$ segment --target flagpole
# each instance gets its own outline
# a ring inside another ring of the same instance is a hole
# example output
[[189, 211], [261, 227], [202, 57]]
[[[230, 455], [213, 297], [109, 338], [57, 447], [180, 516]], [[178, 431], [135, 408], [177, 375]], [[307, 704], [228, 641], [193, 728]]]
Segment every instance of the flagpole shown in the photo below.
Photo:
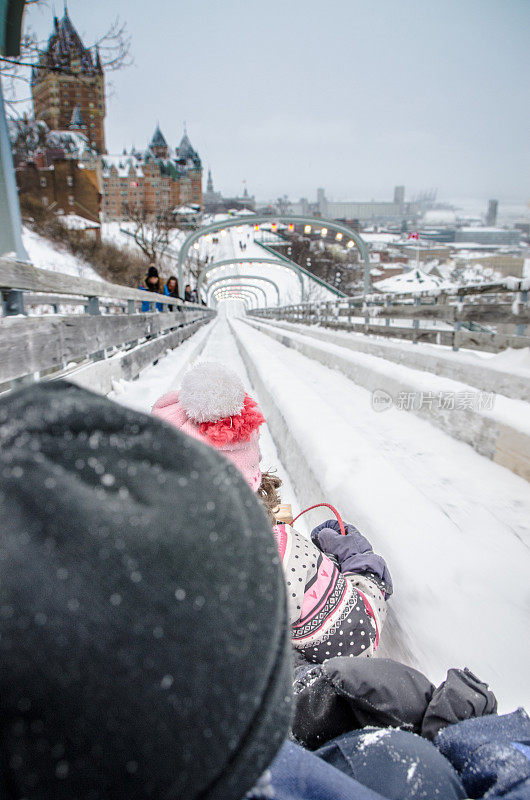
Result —
[[419, 242], [419, 233], [417, 232], [412, 232], [408, 234], [409, 241], [410, 240], [416, 240], [417, 244], [416, 262], [416, 266], [419, 271], [419, 251], [420, 247]]

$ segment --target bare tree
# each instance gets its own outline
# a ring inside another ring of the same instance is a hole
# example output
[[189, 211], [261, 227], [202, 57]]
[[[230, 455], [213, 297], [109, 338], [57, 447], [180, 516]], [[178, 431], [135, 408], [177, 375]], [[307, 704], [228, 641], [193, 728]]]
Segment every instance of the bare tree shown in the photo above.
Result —
[[[207, 261], [205, 258], [201, 258], [198, 251], [193, 250], [188, 258], [186, 266], [187, 280], [191, 283], [192, 287], [196, 289], [201, 272], [207, 265]], [[200, 303], [200, 298], [198, 298], [198, 299]]]
[[[0, 75], [5, 81], [8, 103], [26, 102], [29, 98], [16, 98], [16, 82], [21, 81], [29, 84], [31, 77], [30, 69], [35, 69], [74, 76], [82, 83], [85, 78], [81, 66], [72, 64], [68, 61], [63, 64], [52, 63], [46, 58], [47, 40], [40, 40], [29, 27], [22, 35], [19, 56], [0, 55]], [[118, 70], [132, 63], [130, 52], [130, 38], [127, 32], [126, 25], [117, 18], [110, 25], [107, 31], [85, 48], [94, 51], [97, 55], [98, 64], [106, 73]], [[47, 0], [25, 0], [25, 6], [37, 5], [48, 6]]]
[[144, 205], [126, 204], [124, 208], [124, 220], [129, 223], [130, 231], [137, 245], [151, 263], [158, 263], [166, 253], [170, 246], [171, 240], [171, 234], [176, 228], [173, 216], [169, 211], [156, 214], [147, 211]]

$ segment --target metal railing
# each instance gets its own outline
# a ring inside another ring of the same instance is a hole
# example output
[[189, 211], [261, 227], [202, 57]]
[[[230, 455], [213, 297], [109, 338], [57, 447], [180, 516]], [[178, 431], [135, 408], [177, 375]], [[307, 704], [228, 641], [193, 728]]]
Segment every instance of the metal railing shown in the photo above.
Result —
[[508, 278], [503, 282], [460, 287], [451, 290], [396, 294], [373, 294], [342, 299], [338, 301], [315, 302], [253, 310], [248, 313], [257, 318], [282, 320], [380, 336], [407, 339], [413, 342], [427, 342], [450, 346], [456, 350], [462, 347], [497, 352], [508, 347], [518, 348], [530, 346], [530, 339], [525, 328], [530, 321], [530, 306], [528, 300], [529, 279]]
[[3, 315], [0, 319], [0, 384], [7, 388], [22, 380], [35, 380], [63, 375], [83, 364], [105, 360], [111, 355], [129, 352], [127, 376], [135, 377], [139, 370], [154, 360], [168, 348], [177, 345], [216, 314], [213, 309], [159, 294], [101, 281], [81, 278], [35, 268], [27, 264], [0, 258], [0, 289]]

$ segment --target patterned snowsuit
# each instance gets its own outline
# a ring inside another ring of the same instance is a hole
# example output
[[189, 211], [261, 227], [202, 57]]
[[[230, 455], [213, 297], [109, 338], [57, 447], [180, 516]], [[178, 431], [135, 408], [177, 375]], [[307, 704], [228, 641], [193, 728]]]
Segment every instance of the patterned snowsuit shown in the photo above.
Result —
[[386, 615], [384, 584], [375, 572], [342, 573], [336, 560], [321, 551], [314, 542], [304, 536], [289, 525], [279, 524], [273, 530], [281, 559], [287, 587], [289, 617], [292, 631], [291, 635], [293, 644], [309, 662], [320, 663], [334, 656], [372, 656], [376, 650]]

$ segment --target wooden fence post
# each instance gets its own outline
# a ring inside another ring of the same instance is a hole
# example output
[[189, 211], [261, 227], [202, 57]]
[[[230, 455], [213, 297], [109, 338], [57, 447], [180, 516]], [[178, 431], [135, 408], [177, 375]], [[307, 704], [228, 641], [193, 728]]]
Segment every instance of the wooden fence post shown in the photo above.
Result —
[[88, 303], [86, 307], [86, 313], [93, 315], [100, 315], [101, 313], [99, 302], [99, 297], [95, 296], [89, 296], [88, 299]]
[[[528, 290], [524, 290], [519, 293], [517, 300], [517, 305], [518, 307], [520, 302], [526, 304], [528, 297]], [[518, 336], [525, 336], [526, 328], [526, 324], [520, 324], [516, 326], [515, 335]]]
[[6, 316], [26, 315], [24, 307], [24, 299], [23, 292], [19, 290], [10, 290], [3, 292], [2, 304], [3, 314]]
[[[413, 318], [413, 333], [412, 340], [414, 344], [418, 343], [418, 332], [420, 325], [420, 320], [417, 318]], [[414, 306], [418, 306], [421, 305], [421, 298], [417, 295], [414, 299]]]

